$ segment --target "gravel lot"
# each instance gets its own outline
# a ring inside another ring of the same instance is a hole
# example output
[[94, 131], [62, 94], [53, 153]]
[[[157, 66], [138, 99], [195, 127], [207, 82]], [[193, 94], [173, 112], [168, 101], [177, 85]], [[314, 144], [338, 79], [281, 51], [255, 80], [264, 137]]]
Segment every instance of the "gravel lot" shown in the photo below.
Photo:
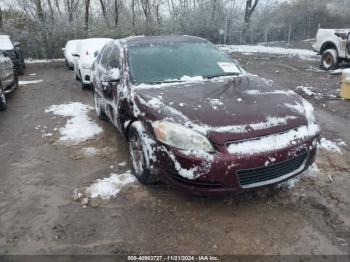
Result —
[[[128, 146], [124, 139], [111, 124], [98, 120], [93, 110], [89, 115], [105, 130], [95, 138], [76, 145], [69, 145], [59, 142], [57, 129], [65, 124], [66, 118], [45, 113], [45, 109], [54, 104], [77, 102], [93, 105], [90, 91], [83, 91], [71, 72], [66, 70], [61, 62], [28, 65], [27, 73], [20, 80], [44, 80], [39, 83], [20, 86], [9, 99], [8, 110], [0, 113], [0, 254], [213, 254], [218, 255], [241, 254], [348, 254], [350, 250], [350, 199], [349, 146], [341, 145], [342, 153], [331, 152], [323, 149], [319, 151], [317, 162], [319, 171], [302, 175], [300, 180], [291, 190], [284, 187], [236, 195], [217, 197], [196, 197], [178, 192], [161, 184], [145, 187], [136, 182], [123, 187], [116, 198], [108, 200], [90, 200], [88, 204], [73, 200], [73, 191], [88, 186], [98, 178], [108, 177], [112, 173], [121, 173], [130, 169]], [[233, 54], [247, 71], [272, 80], [283, 88], [295, 90], [299, 86], [311, 87], [317, 96], [308, 96], [300, 89], [296, 91], [314, 104], [324, 137], [332, 141], [341, 139], [350, 146], [350, 103], [337, 97], [341, 77], [318, 70], [318, 61], [273, 56]], [[98, 149], [94, 154], [86, 154], [86, 148]]]

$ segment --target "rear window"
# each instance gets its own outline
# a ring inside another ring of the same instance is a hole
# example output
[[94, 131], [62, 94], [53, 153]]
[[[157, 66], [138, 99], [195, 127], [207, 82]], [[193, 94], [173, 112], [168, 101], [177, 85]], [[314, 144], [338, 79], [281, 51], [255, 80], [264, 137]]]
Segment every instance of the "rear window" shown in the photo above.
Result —
[[0, 36], [0, 50], [10, 50], [14, 49], [13, 43], [11, 41], [8, 36]]

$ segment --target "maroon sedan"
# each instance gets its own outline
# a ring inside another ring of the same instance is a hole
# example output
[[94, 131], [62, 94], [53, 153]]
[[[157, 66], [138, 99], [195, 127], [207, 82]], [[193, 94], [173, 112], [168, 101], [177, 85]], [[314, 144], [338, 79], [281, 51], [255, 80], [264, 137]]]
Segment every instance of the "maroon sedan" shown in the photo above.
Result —
[[240, 191], [275, 184], [291, 178], [301, 173], [314, 162], [319, 136], [319, 128], [315, 120], [312, 106], [292, 91], [286, 91], [272, 85], [269, 81], [247, 73], [229, 56], [204, 39], [188, 36], [161, 36], [159, 37], [133, 37], [112, 41], [103, 48], [92, 67], [94, 97], [96, 112], [100, 118], [108, 119], [128, 138], [134, 174], [143, 183], [148, 184], [160, 180], [192, 193], [207, 194]]

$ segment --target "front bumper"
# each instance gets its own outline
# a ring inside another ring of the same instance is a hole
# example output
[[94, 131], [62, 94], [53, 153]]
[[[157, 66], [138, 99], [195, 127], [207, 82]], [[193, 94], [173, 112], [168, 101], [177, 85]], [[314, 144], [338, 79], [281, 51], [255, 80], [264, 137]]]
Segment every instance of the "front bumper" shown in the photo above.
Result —
[[83, 84], [91, 84], [91, 70], [89, 69], [81, 69], [80, 71], [81, 75], [81, 79]]
[[[186, 154], [178, 150], [156, 142], [155, 151], [157, 161], [152, 164], [152, 172], [157, 173], [162, 180], [167, 183], [178, 189], [194, 194], [208, 195], [235, 192], [241, 192], [280, 183], [293, 177], [305, 171], [314, 161], [317, 149], [316, 143], [317, 137], [280, 150], [250, 155], [232, 155], [226, 152], [224, 146], [218, 149], [220, 152], [215, 153], [212, 160], [205, 159]], [[179, 173], [179, 164], [184, 171], [194, 171], [195, 179], [189, 179], [181, 175], [181, 169]]]
[[318, 54], [320, 54], [320, 48], [315, 44], [313, 45], [312, 46], [313, 51], [317, 53]]

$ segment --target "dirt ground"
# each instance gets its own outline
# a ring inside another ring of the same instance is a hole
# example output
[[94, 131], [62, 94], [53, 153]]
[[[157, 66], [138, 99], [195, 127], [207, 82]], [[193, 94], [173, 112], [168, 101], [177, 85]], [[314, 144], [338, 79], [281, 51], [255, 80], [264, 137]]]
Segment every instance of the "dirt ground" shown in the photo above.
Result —
[[[125, 140], [109, 123], [98, 120], [92, 111], [91, 116], [105, 130], [97, 138], [75, 146], [67, 146], [57, 142], [58, 133], [52, 130], [65, 124], [66, 120], [43, 111], [51, 105], [77, 101], [87, 104], [93, 104], [90, 91], [83, 91], [71, 72], [66, 70], [61, 62], [29, 66], [21, 80], [43, 79], [40, 84], [20, 86], [9, 98], [8, 110], [0, 114], [0, 254], [191, 254], [195, 255], [264, 254], [350, 254], [350, 184], [349, 163], [350, 155], [347, 147], [343, 148], [343, 154], [333, 153], [323, 150], [319, 151], [317, 162], [320, 172], [315, 176], [301, 175], [301, 181], [293, 188], [268, 189], [250, 193], [217, 197], [196, 197], [179, 192], [164, 185], [146, 186], [135, 183], [123, 188], [116, 198], [102, 201], [93, 201], [85, 208], [72, 197], [74, 189], [88, 185], [98, 178], [108, 177], [112, 173], [122, 172], [130, 168], [128, 148]], [[317, 92], [322, 93], [321, 98], [311, 97], [297, 91], [315, 105], [323, 136], [329, 139], [341, 139], [350, 145], [349, 102], [337, 98], [340, 77], [318, 70], [318, 62], [262, 55], [246, 56], [235, 54], [247, 71], [272, 80], [281, 87], [295, 90], [297, 86], [313, 86]], [[98, 154], [89, 156], [81, 152], [90, 145], [100, 150]], [[53, 132], [53, 137], [41, 137], [46, 130]], [[127, 165], [123, 167], [117, 164], [125, 161]]]

